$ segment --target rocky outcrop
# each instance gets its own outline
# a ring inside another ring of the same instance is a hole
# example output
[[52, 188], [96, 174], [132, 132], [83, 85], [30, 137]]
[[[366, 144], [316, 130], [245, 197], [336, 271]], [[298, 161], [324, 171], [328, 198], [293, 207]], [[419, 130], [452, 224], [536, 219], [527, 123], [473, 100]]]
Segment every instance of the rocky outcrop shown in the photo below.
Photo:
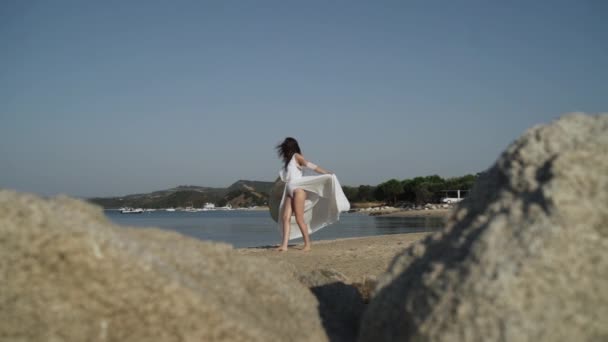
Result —
[[533, 128], [516, 141], [501, 155], [496, 164], [479, 178], [470, 195], [451, 216], [444, 230], [416, 244], [394, 259], [387, 274], [381, 276], [374, 297], [365, 313], [360, 330], [359, 341], [596, 341], [608, 339], [608, 179], [608, 115], [593, 116], [571, 114], [547, 126]]
[[169, 232], [152, 229], [130, 229], [111, 225], [98, 208], [70, 198], [46, 200], [30, 195], [0, 190], [0, 271], [2, 279], [0, 290], [0, 340], [57, 341], [289, 341], [323, 341], [328, 339], [320, 321], [315, 297], [287, 271], [265, 260], [237, 255], [229, 245], [203, 242]]

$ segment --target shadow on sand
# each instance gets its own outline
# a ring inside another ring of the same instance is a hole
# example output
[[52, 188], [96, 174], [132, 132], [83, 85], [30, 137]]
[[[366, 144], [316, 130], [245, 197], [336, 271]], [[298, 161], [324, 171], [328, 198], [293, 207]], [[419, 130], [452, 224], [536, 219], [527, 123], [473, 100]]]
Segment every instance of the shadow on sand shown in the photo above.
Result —
[[360, 318], [365, 307], [364, 301], [357, 287], [340, 282], [336, 282], [328, 284], [309, 288], [317, 298], [319, 303], [319, 312], [323, 326], [331, 342], [343, 342], [356, 340], [358, 332]]

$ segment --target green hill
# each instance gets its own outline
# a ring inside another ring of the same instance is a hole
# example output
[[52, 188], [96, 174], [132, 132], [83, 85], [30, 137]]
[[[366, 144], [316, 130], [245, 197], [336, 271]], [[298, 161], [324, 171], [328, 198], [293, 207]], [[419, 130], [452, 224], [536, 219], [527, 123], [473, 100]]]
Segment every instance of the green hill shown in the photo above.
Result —
[[135, 194], [117, 197], [97, 198], [91, 198], [87, 200], [108, 209], [114, 209], [124, 207], [151, 208], [188, 207], [203, 207], [205, 203], [213, 203], [217, 206], [223, 206], [229, 203], [234, 207], [247, 207], [255, 205], [265, 205], [268, 200], [268, 195], [273, 183], [271, 182], [240, 180], [225, 188], [216, 188], [186, 185], [179, 186], [174, 188], [142, 194]]

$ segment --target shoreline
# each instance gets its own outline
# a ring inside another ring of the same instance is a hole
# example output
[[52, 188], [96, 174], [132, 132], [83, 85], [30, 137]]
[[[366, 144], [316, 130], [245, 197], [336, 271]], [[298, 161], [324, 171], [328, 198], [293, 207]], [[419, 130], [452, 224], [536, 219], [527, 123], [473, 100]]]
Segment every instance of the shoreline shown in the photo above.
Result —
[[446, 218], [452, 213], [453, 209], [452, 208], [448, 209], [437, 209], [415, 210], [402, 210], [386, 212], [380, 212], [377, 214], [373, 214], [373, 216], [390, 217], [429, 217]]
[[275, 251], [276, 246], [270, 246], [239, 248], [235, 249], [239, 254], [255, 257], [265, 258], [275, 262], [286, 262], [295, 268], [297, 274], [304, 275], [316, 270], [326, 269], [336, 271], [343, 275], [352, 283], [364, 283], [368, 280], [375, 278], [386, 271], [391, 261], [396, 254], [432, 233], [428, 232], [394, 234], [315, 241], [313, 234], [312, 241], [312, 250], [308, 252], [301, 252], [302, 244], [290, 244], [288, 252], [279, 252]]

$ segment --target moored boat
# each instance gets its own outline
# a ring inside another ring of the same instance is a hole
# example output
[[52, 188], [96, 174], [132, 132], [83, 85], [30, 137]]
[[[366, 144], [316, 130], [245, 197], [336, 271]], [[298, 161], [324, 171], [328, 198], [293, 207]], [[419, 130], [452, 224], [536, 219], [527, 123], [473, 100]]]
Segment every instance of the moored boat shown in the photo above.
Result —
[[120, 211], [123, 214], [140, 214], [144, 212], [144, 209], [140, 208], [132, 208], [124, 207], [126, 208], [121, 208]]

